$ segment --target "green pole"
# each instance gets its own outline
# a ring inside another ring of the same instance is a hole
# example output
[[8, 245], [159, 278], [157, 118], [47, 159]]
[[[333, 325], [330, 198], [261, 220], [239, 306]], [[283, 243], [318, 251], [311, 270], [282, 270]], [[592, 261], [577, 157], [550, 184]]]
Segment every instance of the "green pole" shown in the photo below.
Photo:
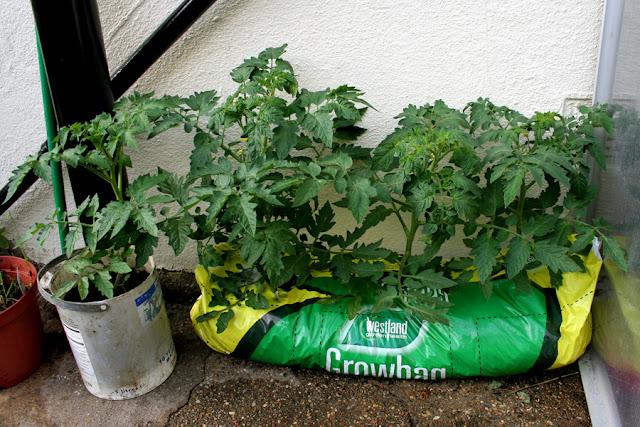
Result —
[[[50, 152], [54, 147], [53, 141], [57, 135], [58, 130], [54, 112], [45, 68], [43, 62], [38, 33], [36, 29], [36, 38], [38, 54], [39, 67], [42, 91], [48, 148]], [[64, 191], [64, 186], [60, 162], [51, 162], [51, 170], [55, 205], [58, 210], [58, 221], [64, 221], [66, 214], [66, 203]], [[59, 224], [59, 233], [61, 244], [62, 252], [65, 253], [65, 242], [69, 227], [65, 224]]]

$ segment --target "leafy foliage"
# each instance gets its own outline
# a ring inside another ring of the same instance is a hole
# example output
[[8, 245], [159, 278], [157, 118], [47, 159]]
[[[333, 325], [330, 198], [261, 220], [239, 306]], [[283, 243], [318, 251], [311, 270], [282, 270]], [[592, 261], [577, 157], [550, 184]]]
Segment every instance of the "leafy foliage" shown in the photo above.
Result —
[[[196, 240], [200, 264], [211, 270], [225, 266], [226, 277], [212, 277], [211, 311], [198, 321], [216, 318], [218, 331], [223, 331], [234, 316], [233, 308], [241, 304], [262, 310], [292, 286], [304, 283], [316, 271], [327, 271], [341, 282], [345, 291], [326, 300], [329, 304], [348, 297], [347, 310], [350, 318], [370, 302], [374, 311], [395, 308], [425, 321], [445, 323], [448, 304], [441, 294], [467, 284], [475, 274], [487, 298], [491, 294], [491, 278], [503, 269], [522, 291], [528, 290], [527, 269], [540, 263], [549, 267], [554, 285], [561, 286], [562, 273], [584, 269], [579, 257], [596, 235], [602, 239], [604, 252], [626, 270], [625, 256], [615, 240], [602, 233], [608, 225], [599, 219], [592, 225], [583, 221], [586, 208], [597, 192], [588, 179], [591, 167], [587, 153], [603, 168], [605, 156], [593, 129], [601, 127], [611, 133], [613, 122], [603, 106], [581, 107], [581, 116], [565, 118], [555, 113], [535, 113], [531, 118], [481, 98], [458, 111], [442, 102], [406, 107], [398, 117], [398, 127], [374, 149], [353, 144], [366, 130], [358, 125], [370, 106], [362, 97], [363, 93], [349, 85], [313, 91], [300, 87], [292, 65], [283, 58], [285, 44], [248, 59], [230, 73], [238, 89], [224, 100], [214, 91], [199, 92], [187, 97], [136, 95], [111, 115], [101, 115], [88, 124], [73, 126], [61, 132], [56, 149], [42, 159], [30, 159], [16, 171], [11, 185], [15, 187], [27, 169], [46, 176], [50, 160], [86, 167], [113, 184], [116, 199], [100, 209], [97, 199], [87, 200], [69, 219], [72, 238], [69, 251], [84, 233], [87, 261], [74, 266], [81, 278], [76, 284], [82, 291], [90, 281], [107, 296], [113, 287], [104, 271], [116, 272], [111, 254], [127, 255], [132, 245], [140, 262], [150, 256], [162, 230], [176, 254], [182, 253], [189, 240]], [[137, 149], [136, 134], [145, 133], [152, 137], [177, 126], [194, 137], [189, 172], [182, 176], [159, 169], [157, 174], [141, 176], [125, 189], [120, 176], [109, 173], [131, 165], [125, 149]], [[383, 223], [399, 226], [406, 240], [401, 251], [365, 239], [367, 232]], [[445, 264], [438, 254], [443, 244], [463, 232], [470, 255]], [[352, 215], [355, 226], [343, 233], [336, 229], [336, 212], [342, 208]], [[52, 224], [38, 226], [32, 231], [44, 237]], [[65, 149], [68, 138], [80, 139], [86, 143]], [[83, 212], [93, 219], [91, 223], [80, 223]], [[242, 261], [229, 268], [228, 262], [239, 257]], [[159, 194], [146, 196], [153, 187]]]
[[[35, 224], [21, 241], [36, 236], [40, 244], [44, 243], [54, 227], [63, 224], [69, 228], [65, 243], [65, 253], [70, 256], [78, 244], [84, 240], [85, 248], [63, 264], [75, 277], [55, 292], [54, 297], [62, 297], [70, 290], [77, 286], [81, 299], [86, 299], [92, 285], [104, 297], [113, 298], [115, 289], [124, 285], [133, 268], [142, 268], [158, 243], [158, 230], [153, 197], [148, 198], [147, 193], [165, 180], [165, 176], [142, 175], [128, 185], [126, 169], [131, 166], [130, 150], [138, 150], [137, 135], [148, 134], [152, 129], [152, 125], [171, 104], [167, 99], [162, 100], [153, 98], [152, 94], [142, 95], [137, 93], [116, 103], [115, 110], [112, 114], [100, 114], [90, 122], [74, 124], [61, 130], [54, 142], [54, 149], [39, 158], [27, 158], [26, 162], [15, 170], [10, 180], [9, 198], [30, 170], [45, 180], [50, 181], [51, 162], [63, 162], [72, 167], [82, 167], [109, 183], [113, 191], [113, 201], [100, 201], [97, 196], [87, 198], [74, 211], [61, 217], [55, 212], [47, 218], [46, 222]], [[136, 256], [134, 266], [127, 265], [127, 259], [134, 251]], [[153, 125], [156, 135], [163, 123]], [[179, 235], [178, 241], [184, 244], [184, 239]]]
[[[189, 173], [182, 178], [171, 174], [158, 189], [180, 207], [178, 216], [168, 216], [160, 222], [177, 254], [183, 249], [186, 236], [199, 242], [200, 263], [211, 268], [223, 266], [233, 254], [239, 254], [244, 266], [224, 279], [214, 278], [218, 285], [212, 307], [218, 316], [218, 329], [222, 331], [233, 316], [231, 309], [241, 303], [258, 309], [269, 303], [257, 295], [278, 295], [277, 291], [305, 281], [314, 270], [327, 270], [344, 284], [344, 295], [331, 297], [328, 303], [349, 297], [348, 314], [353, 317], [371, 294], [375, 297], [374, 311], [395, 307], [427, 321], [446, 322], [447, 303], [432, 292], [467, 284], [474, 270], [486, 295], [491, 295], [491, 278], [502, 269], [523, 290], [527, 290], [526, 269], [541, 262], [549, 266], [557, 286], [560, 273], [582, 270], [578, 256], [596, 235], [604, 239], [606, 251], [623, 266], [625, 257], [613, 239], [606, 238], [600, 229], [580, 221], [596, 190], [588, 184], [590, 165], [584, 154], [589, 153], [603, 164], [600, 145], [592, 130], [599, 126], [611, 131], [611, 120], [603, 106], [584, 107], [579, 118], [565, 118], [555, 113], [536, 113], [532, 118], [482, 99], [468, 104], [462, 111], [451, 108], [441, 101], [419, 107], [409, 105], [398, 117], [400, 126], [372, 150], [352, 144], [365, 131], [357, 125], [369, 106], [358, 90], [348, 85], [316, 91], [299, 88], [292, 66], [281, 58], [287, 46], [280, 46], [245, 61], [230, 74], [239, 88], [221, 104], [215, 91], [173, 99], [174, 105], [155, 125], [152, 134], [170, 126], [180, 126], [193, 135], [194, 146]], [[386, 248], [382, 240], [374, 243], [362, 241], [367, 231], [384, 221], [395, 221], [405, 234], [406, 247], [399, 252]], [[437, 255], [441, 246], [462, 231], [468, 236], [469, 255], [446, 265]], [[334, 230], [337, 209], [348, 209], [357, 225], [343, 235]], [[338, 195], [337, 202], [324, 201], [330, 191]], [[422, 252], [414, 253], [417, 240], [426, 244]], [[222, 254], [212, 248], [219, 243], [228, 244]], [[454, 266], [466, 271], [459, 277], [451, 274]], [[369, 280], [353, 281], [355, 275]]]

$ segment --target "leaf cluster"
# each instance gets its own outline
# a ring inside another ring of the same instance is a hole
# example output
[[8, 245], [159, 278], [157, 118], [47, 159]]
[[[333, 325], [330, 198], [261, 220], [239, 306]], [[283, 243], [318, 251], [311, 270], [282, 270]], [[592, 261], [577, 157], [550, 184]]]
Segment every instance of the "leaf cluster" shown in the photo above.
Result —
[[[120, 262], [134, 249], [139, 268], [157, 245], [159, 231], [165, 234], [176, 255], [182, 252], [190, 241], [196, 242], [200, 264], [214, 272], [237, 257], [243, 261], [226, 270], [226, 277], [216, 277], [211, 292], [211, 311], [198, 320], [217, 318], [218, 331], [225, 330], [238, 304], [263, 310], [293, 286], [303, 285], [317, 271], [329, 272], [343, 287], [325, 302], [330, 303], [346, 299], [350, 318], [370, 303], [374, 312], [394, 308], [426, 321], [446, 323], [447, 293], [476, 279], [488, 297], [492, 290], [491, 279], [501, 270], [524, 291], [530, 290], [526, 271], [537, 265], [548, 265], [553, 286], [562, 285], [562, 273], [584, 270], [581, 258], [595, 236], [602, 240], [604, 253], [626, 270], [625, 255], [614, 239], [603, 233], [609, 226], [599, 218], [592, 225], [584, 221], [586, 209], [598, 191], [588, 180], [591, 168], [590, 155], [602, 169], [607, 165], [596, 129], [613, 132], [612, 121], [604, 106], [582, 107], [578, 117], [566, 117], [550, 112], [528, 116], [481, 98], [458, 111], [441, 101], [421, 106], [408, 105], [398, 117], [398, 127], [373, 150], [355, 144], [365, 131], [360, 122], [371, 107], [357, 88], [347, 85], [319, 90], [301, 88], [291, 63], [283, 59], [286, 44], [247, 59], [230, 73], [238, 88], [224, 100], [216, 91], [199, 92], [187, 97], [136, 95], [120, 104], [115, 113], [61, 131], [56, 149], [39, 159], [30, 159], [14, 173], [13, 186], [28, 169], [45, 176], [51, 160], [86, 167], [112, 184], [116, 198], [102, 207], [94, 196], [63, 221], [71, 226], [69, 251], [82, 236], [87, 247], [80, 260], [72, 265], [81, 293], [92, 282], [108, 297], [126, 271]], [[126, 150], [137, 149], [136, 134], [147, 134], [149, 139], [171, 128], [182, 128], [193, 140], [189, 171], [184, 176], [158, 168], [157, 173], [140, 176], [127, 187], [119, 172], [132, 165]], [[398, 251], [366, 238], [371, 229], [394, 221], [405, 236], [405, 247]], [[438, 256], [442, 245], [463, 232], [469, 255], [447, 263]], [[356, 225], [343, 233], [336, 226], [340, 209], [348, 211]], [[31, 232], [43, 239], [56, 222], [53, 215], [47, 224], [38, 224]], [[79, 141], [69, 149], [68, 140]]]
[[[155, 121], [172, 105], [165, 100], [155, 98], [151, 94], [143, 95], [135, 94], [116, 103], [114, 112], [100, 114], [88, 123], [77, 123], [61, 129], [54, 141], [54, 148], [40, 157], [30, 157], [14, 171], [10, 180], [8, 200], [30, 170], [44, 180], [50, 181], [51, 164], [61, 162], [71, 167], [84, 168], [109, 184], [113, 191], [112, 200], [99, 201], [97, 195], [87, 198], [70, 213], [54, 211], [44, 222], [36, 224], [27, 231], [19, 244], [33, 237], [42, 245], [50, 235], [52, 229], [62, 225], [67, 228], [64, 252], [70, 257], [77, 245], [84, 243], [85, 248], [65, 264], [66, 270], [75, 275], [74, 279], [64, 284], [53, 296], [60, 297], [76, 286], [82, 300], [88, 295], [90, 286], [94, 286], [105, 298], [113, 298], [115, 288], [123, 286], [132, 268], [142, 268], [158, 243], [158, 230], [153, 196], [148, 197], [147, 192], [163, 181], [164, 177], [143, 175], [128, 184], [127, 169], [132, 166], [130, 155], [131, 150], [139, 150], [137, 136], [149, 134]], [[126, 259], [135, 251], [135, 263], [129, 266]]]
[[[450, 108], [442, 101], [418, 107], [410, 104], [398, 117], [400, 125], [373, 150], [353, 144], [365, 130], [358, 124], [369, 106], [358, 90], [347, 85], [313, 92], [299, 86], [291, 64], [281, 58], [285, 45], [246, 60], [230, 74], [239, 88], [222, 103], [214, 91], [173, 99], [176, 107], [158, 121], [159, 131], [179, 125], [194, 136], [191, 167], [187, 176], [169, 175], [157, 188], [177, 210], [163, 207], [159, 228], [166, 233], [175, 252], [180, 253], [190, 239], [198, 242], [199, 263], [213, 269], [239, 255], [243, 265], [225, 278], [215, 278], [218, 287], [212, 291], [212, 311], [198, 320], [203, 321], [218, 316], [218, 330], [222, 332], [233, 317], [232, 308], [240, 304], [259, 309], [268, 307], [270, 296], [306, 282], [315, 271], [328, 271], [344, 288], [325, 301], [331, 303], [347, 298], [347, 311], [351, 318], [368, 303], [374, 312], [394, 308], [427, 321], [446, 323], [447, 300], [442, 295], [476, 279], [488, 298], [493, 277], [502, 270], [521, 290], [530, 291], [527, 270], [537, 265], [548, 265], [553, 286], [561, 286], [563, 273], [584, 270], [580, 257], [597, 235], [603, 242], [604, 253], [626, 269], [624, 254], [615, 241], [603, 233], [606, 222], [584, 223], [585, 209], [597, 192], [588, 180], [591, 166], [587, 154], [605, 168], [604, 154], [595, 130], [600, 127], [612, 133], [612, 121], [604, 106], [581, 107], [580, 116], [565, 118], [556, 113], [536, 113], [531, 118], [482, 98], [460, 110]], [[386, 247], [383, 241], [369, 242], [365, 238], [369, 229], [395, 220], [405, 235], [405, 247], [399, 252]], [[438, 255], [443, 244], [464, 232], [470, 255], [446, 263]], [[341, 208], [349, 211], [357, 225], [343, 233], [336, 231], [337, 213]], [[421, 251], [414, 250], [418, 241], [424, 243]], [[226, 252], [215, 246], [226, 242]]]

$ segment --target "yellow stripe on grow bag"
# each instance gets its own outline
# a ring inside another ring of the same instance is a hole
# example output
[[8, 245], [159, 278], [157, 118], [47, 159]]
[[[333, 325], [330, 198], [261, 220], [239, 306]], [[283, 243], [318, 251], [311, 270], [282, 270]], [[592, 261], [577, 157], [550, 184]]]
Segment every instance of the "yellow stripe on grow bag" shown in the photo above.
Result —
[[[594, 247], [587, 257], [581, 256], [586, 268], [586, 272], [568, 273], [563, 274], [563, 284], [555, 291], [561, 309], [562, 319], [560, 330], [561, 335], [558, 341], [558, 355], [555, 362], [549, 369], [556, 369], [575, 362], [584, 352], [590, 342], [592, 334], [591, 308], [598, 277], [602, 264], [599, 254], [599, 244], [594, 243]], [[528, 272], [530, 280], [539, 286], [545, 288], [552, 288], [549, 272], [547, 266]]]
[[249, 329], [266, 314], [282, 306], [303, 302], [307, 300], [328, 297], [322, 293], [294, 288], [286, 293], [280, 292], [281, 302], [274, 301], [275, 294], [271, 291], [264, 291], [265, 297], [272, 302], [269, 308], [260, 310], [247, 308], [244, 303], [231, 308], [235, 316], [229, 323], [225, 331], [218, 335], [216, 325], [219, 315], [206, 322], [199, 323], [195, 320], [202, 315], [223, 307], [208, 307], [211, 301], [212, 289], [216, 284], [212, 282], [211, 277], [226, 277], [225, 271], [238, 271], [236, 264], [233, 260], [227, 262], [224, 267], [209, 269], [210, 275], [203, 266], [199, 265], [195, 271], [196, 280], [201, 289], [202, 294], [195, 303], [190, 312], [192, 323], [197, 334], [210, 347], [216, 351], [225, 354], [232, 354]]

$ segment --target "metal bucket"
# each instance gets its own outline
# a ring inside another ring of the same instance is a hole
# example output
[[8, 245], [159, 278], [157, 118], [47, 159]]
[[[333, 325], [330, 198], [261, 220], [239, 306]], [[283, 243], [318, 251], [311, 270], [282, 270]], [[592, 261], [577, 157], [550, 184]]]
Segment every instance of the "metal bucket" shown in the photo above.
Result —
[[53, 260], [42, 268], [38, 274], [38, 287], [42, 296], [56, 307], [85, 386], [90, 393], [98, 397], [111, 400], [120, 400], [140, 396], [152, 390], [164, 382], [173, 371], [176, 361], [176, 354], [160, 286], [152, 257], [144, 268], [150, 275], [136, 288], [112, 299], [95, 302], [73, 302], [51, 297], [52, 293], [73, 276], [60, 266], [67, 256], [62, 256]]

